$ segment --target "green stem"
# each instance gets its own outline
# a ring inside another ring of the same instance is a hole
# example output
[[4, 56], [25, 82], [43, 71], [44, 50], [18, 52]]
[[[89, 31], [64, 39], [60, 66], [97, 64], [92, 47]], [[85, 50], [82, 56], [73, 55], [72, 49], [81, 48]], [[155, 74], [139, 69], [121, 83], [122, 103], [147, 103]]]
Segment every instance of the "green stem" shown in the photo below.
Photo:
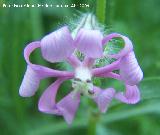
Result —
[[97, 126], [99, 119], [99, 113], [92, 112], [90, 115], [89, 121], [88, 124], [88, 135], [96, 135], [96, 132]]
[[96, 5], [96, 15], [98, 19], [100, 22], [101, 23], [105, 23], [105, 19], [106, 13], [105, 15], [106, 9], [106, 0], [97, 0]]

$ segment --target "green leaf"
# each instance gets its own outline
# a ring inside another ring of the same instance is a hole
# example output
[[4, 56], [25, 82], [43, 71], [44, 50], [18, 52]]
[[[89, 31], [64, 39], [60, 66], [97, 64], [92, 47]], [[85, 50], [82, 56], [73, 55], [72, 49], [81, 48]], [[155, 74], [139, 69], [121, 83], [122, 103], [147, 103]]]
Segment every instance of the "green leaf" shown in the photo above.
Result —
[[159, 100], [157, 100], [153, 102], [149, 102], [144, 104], [143, 103], [138, 105], [126, 105], [126, 108], [125, 106], [124, 108], [125, 105], [124, 104], [122, 108], [121, 108], [111, 111], [103, 117], [102, 121], [103, 123], [107, 123], [119, 120], [124, 119], [135, 116], [149, 113], [160, 113], [160, 107], [159, 109], [160, 104]]
[[156, 98], [160, 98], [160, 77], [149, 77], [151, 78], [147, 78], [143, 80], [140, 84], [139, 88], [141, 92], [142, 100], [144, 100]]
[[31, 126], [31, 128], [27, 134], [28, 135], [43, 135], [52, 133], [53, 134], [61, 131], [65, 132], [63, 131], [68, 131], [72, 129], [83, 127], [86, 127], [87, 125], [86, 119], [80, 119], [78, 120], [77, 118], [77, 120], [73, 122], [71, 126], [67, 125], [68, 124], [64, 121], [60, 122], [54, 122], [46, 124], [45, 125], [41, 124], [41, 126], [37, 126], [39, 127], [33, 129]]

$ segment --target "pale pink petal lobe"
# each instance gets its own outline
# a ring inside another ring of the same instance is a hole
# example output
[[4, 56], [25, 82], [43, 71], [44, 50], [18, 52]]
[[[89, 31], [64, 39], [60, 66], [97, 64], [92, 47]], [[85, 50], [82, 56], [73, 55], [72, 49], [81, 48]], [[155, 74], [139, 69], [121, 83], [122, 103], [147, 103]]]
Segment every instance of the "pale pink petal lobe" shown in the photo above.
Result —
[[95, 30], [81, 29], [78, 33], [75, 39], [75, 43], [78, 50], [79, 50], [87, 56], [93, 58], [97, 58], [102, 56], [103, 54], [102, 43], [102, 39], [103, 37], [101, 33], [99, 32], [101, 31]]
[[120, 75], [123, 81], [124, 79], [125, 83], [129, 84], [130, 85], [135, 85], [139, 83], [142, 79], [143, 77], [143, 73], [139, 65], [135, 56], [134, 52], [132, 51], [121, 59], [120, 68]]
[[140, 100], [140, 93], [138, 88], [135, 84], [135, 86], [126, 85], [126, 92], [125, 93], [121, 92], [116, 93], [115, 98], [119, 100], [124, 103], [131, 104], [135, 104], [139, 102]]
[[74, 50], [73, 40], [69, 31], [67, 27], [65, 26], [54, 32], [53, 32], [50, 34], [44, 37], [41, 41], [41, 49], [42, 55], [44, 58], [45, 59], [50, 62], [59, 62], [64, 60], [71, 55]]
[[39, 87], [40, 79], [39, 77], [30, 66], [27, 66], [27, 70], [26, 71], [21, 85], [19, 91], [20, 96], [25, 97], [29, 97], [34, 95], [38, 88]]

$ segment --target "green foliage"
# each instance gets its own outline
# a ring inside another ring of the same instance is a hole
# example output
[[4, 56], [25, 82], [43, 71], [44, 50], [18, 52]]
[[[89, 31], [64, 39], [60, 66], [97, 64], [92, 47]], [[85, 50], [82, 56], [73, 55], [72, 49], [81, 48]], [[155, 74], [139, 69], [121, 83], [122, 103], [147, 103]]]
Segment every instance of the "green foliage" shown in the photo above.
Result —
[[[107, 113], [102, 115], [95, 111], [95, 118], [90, 117], [90, 109], [92, 108], [87, 105], [91, 102], [87, 100], [82, 101], [74, 122], [71, 126], [67, 126], [63, 119], [60, 117], [39, 113], [37, 107], [37, 103], [40, 96], [44, 90], [54, 79], [48, 79], [41, 82], [40, 89], [34, 97], [30, 98], [21, 98], [18, 94], [19, 87], [24, 73], [26, 69], [26, 64], [23, 57], [23, 48], [30, 42], [41, 39], [46, 34], [69, 22], [72, 22], [72, 18], [76, 19], [79, 14], [86, 11], [95, 12], [96, 10], [95, 0], [84, 0], [80, 3], [89, 3], [91, 8], [83, 8], [81, 7], [71, 8], [2, 8], [1, 5], [4, 2], [13, 4], [16, 1], [10, 0], [1, 0], [0, 3], [0, 109], [0, 135], [10, 135], [14, 134], [19, 135], [23, 134], [26, 135], [54, 135], [58, 133], [59, 135], [92, 134], [91, 129], [96, 127], [97, 135], [131, 135], [136, 133], [138, 135], [159, 135], [160, 131], [159, 127], [160, 121], [160, 82], [159, 71], [160, 67], [159, 38], [160, 33], [159, 30], [160, 19], [159, 12], [160, 5], [159, 0], [136, 0], [132, 1], [124, 0], [107, 0], [106, 5], [103, 5], [106, 9], [101, 12], [96, 11], [101, 22], [105, 22], [105, 26], [109, 32], [119, 32], [128, 36], [134, 42], [134, 50], [138, 60], [144, 72], [144, 80], [140, 83], [139, 87], [141, 91], [141, 95], [142, 99], [140, 103], [135, 105], [126, 105], [114, 100]], [[59, 63], [53, 64], [48, 63], [43, 60], [39, 52], [37, 50], [32, 57], [32, 61], [54, 68], [62, 70], [66, 69], [71, 70], [69, 65]], [[103, 87], [109, 86], [116, 87], [122, 87], [117, 81], [94, 78], [94, 84]], [[60, 4], [58, 0], [53, 1], [47, 0], [46, 1], [38, 0], [30, 1], [32, 0], [18, 0], [16, 3], [52, 3]], [[70, 89], [70, 82], [68, 81], [61, 86], [58, 99], [68, 92]], [[121, 47], [116, 48], [117, 44], [122, 45], [116, 40], [108, 44], [106, 49], [114, 50], [113, 53], [118, 52]], [[79, 0], [62, 0], [62, 4], [70, 4], [74, 3], [79, 4]], [[104, 65], [113, 61], [113, 59], [103, 59], [100, 66]], [[101, 11], [101, 7], [97, 10]], [[103, 15], [105, 12], [105, 18]]]

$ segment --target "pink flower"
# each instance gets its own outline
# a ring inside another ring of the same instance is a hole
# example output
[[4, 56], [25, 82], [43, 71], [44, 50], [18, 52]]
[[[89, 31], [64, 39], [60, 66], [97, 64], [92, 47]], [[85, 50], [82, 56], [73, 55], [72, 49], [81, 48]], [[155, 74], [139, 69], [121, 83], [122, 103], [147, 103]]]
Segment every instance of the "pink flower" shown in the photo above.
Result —
[[[72, 122], [80, 102], [81, 95], [85, 95], [94, 100], [97, 104], [101, 112], [106, 112], [109, 104], [113, 98], [117, 99], [122, 102], [129, 104], [133, 104], [137, 103], [140, 99], [140, 93], [138, 88], [136, 85], [143, 79], [143, 74], [134, 55], [133, 48], [131, 41], [126, 37], [117, 33], [113, 33], [108, 35], [104, 37], [100, 31], [96, 30], [92, 30], [81, 28], [75, 38], [73, 39], [70, 32], [66, 26], [46, 36], [40, 41], [36, 41], [31, 43], [25, 48], [24, 52], [24, 56], [28, 66], [21, 85], [20, 87], [19, 94], [24, 97], [29, 97], [34, 95], [38, 88], [41, 80], [48, 77], [55, 77], [58, 79], [46, 89], [42, 95], [39, 101], [38, 107], [41, 112], [63, 116], [67, 123], [69, 124]], [[97, 68], [93, 68], [94, 62], [97, 58], [103, 57], [103, 46], [108, 42], [115, 37], [119, 37], [123, 39], [125, 44], [124, 48], [117, 54], [108, 56], [117, 60], [106, 66]], [[67, 71], [60, 71], [56, 70], [43, 66], [31, 63], [29, 60], [30, 55], [36, 48], [40, 48], [43, 58], [48, 61], [53, 63], [56, 62], [60, 62], [66, 60], [75, 69], [71, 72]], [[93, 76], [98, 77], [102, 77], [113, 78], [124, 82], [126, 88], [126, 92], [116, 92], [114, 88], [108, 88], [103, 90], [93, 85], [92, 80]], [[56, 102], [56, 95], [58, 90], [60, 86], [64, 81], [69, 79], [73, 79], [72, 84], [72, 91], [57, 103]], [[74, 52], [78, 50], [86, 56], [83, 61], [79, 61]], [[115, 70], [120, 70], [120, 74], [112, 72]]]

